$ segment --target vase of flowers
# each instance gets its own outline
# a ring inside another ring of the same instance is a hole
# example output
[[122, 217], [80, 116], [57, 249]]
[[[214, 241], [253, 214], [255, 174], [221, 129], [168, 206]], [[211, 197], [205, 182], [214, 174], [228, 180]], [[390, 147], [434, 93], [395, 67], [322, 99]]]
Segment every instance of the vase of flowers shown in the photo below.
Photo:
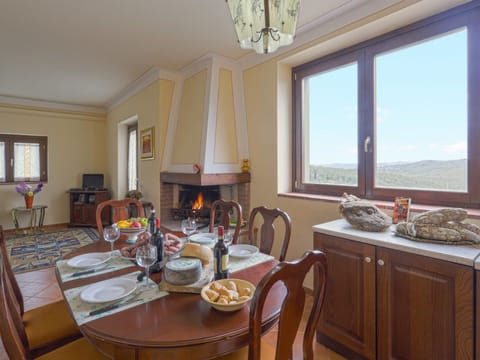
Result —
[[24, 197], [25, 201], [25, 205], [27, 209], [31, 209], [33, 205], [33, 203], [34, 195], [41, 191], [43, 187], [43, 183], [41, 183], [37, 184], [35, 188], [31, 185], [24, 183], [26, 182], [22, 182], [16, 186], [16, 192], [20, 194]]
[[138, 190], [131, 190], [127, 192], [126, 196], [127, 198], [131, 198], [139, 200], [143, 197], [143, 193]]

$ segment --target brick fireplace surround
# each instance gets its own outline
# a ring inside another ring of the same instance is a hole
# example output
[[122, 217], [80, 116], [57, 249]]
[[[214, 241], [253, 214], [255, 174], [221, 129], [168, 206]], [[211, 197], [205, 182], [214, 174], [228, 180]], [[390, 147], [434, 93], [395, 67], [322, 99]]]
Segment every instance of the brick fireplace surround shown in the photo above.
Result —
[[162, 222], [162, 226], [171, 230], [180, 230], [180, 221], [173, 219], [171, 208], [178, 208], [179, 204], [178, 196], [181, 185], [188, 185], [205, 186], [218, 185], [220, 188], [220, 197], [225, 200], [237, 200], [242, 207], [243, 220], [247, 220], [250, 212], [250, 173], [209, 174], [191, 174], [163, 172], [160, 175], [160, 217]]

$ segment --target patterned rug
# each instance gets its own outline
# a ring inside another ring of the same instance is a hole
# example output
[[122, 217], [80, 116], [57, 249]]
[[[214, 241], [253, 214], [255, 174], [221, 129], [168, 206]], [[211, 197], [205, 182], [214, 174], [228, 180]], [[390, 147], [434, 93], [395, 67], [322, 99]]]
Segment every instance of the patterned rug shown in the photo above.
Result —
[[89, 228], [77, 228], [51, 232], [47, 232], [29, 235], [15, 235], [7, 237], [7, 248], [11, 265], [15, 273], [31, 271], [53, 266], [57, 260], [62, 258], [66, 254], [78, 248], [98, 240], [99, 236], [96, 230]]

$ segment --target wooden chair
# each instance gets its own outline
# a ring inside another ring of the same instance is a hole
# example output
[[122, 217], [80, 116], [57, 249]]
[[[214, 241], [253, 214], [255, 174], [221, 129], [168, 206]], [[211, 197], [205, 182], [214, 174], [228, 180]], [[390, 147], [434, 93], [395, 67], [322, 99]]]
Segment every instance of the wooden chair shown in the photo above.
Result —
[[[79, 359], [108, 359], [100, 353], [85, 339], [81, 338], [43, 354], [37, 357], [30, 347], [29, 341], [23, 321], [15, 306], [15, 296], [8, 277], [6, 273], [6, 268], [3, 253], [0, 252], [0, 331], [5, 350], [11, 359], [20, 360], [38, 359], [43, 360], [54, 360], [67, 359], [72, 360]], [[45, 319], [44, 327], [48, 327], [50, 323], [55, 322], [57, 318]]]
[[[321, 285], [314, 289], [313, 300], [313, 306], [307, 321], [302, 344], [304, 359], [309, 360], [313, 359], [313, 341], [316, 328], [320, 315], [325, 295], [327, 270], [327, 263], [325, 254], [318, 250], [312, 250], [305, 253], [302, 258], [291, 262], [282, 262], [272, 269], [259, 283], [250, 304], [249, 325], [249, 346], [230, 354], [217, 358], [217, 360], [238, 360], [242, 359], [257, 360], [267, 360], [271, 359], [280, 360], [292, 359], [293, 345], [302, 317], [305, 301], [305, 290], [303, 286], [304, 278], [313, 266], [314, 275]], [[264, 303], [270, 290], [278, 282], [282, 282], [288, 291], [281, 308], [278, 327], [277, 344], [275, 348], [265, 342], [261, 342], [261, 320]]]
[[[253, 208], [249, 218], [249, 224], [248, 239], [250, 244], [258, 246], [261, 252], [266, 254], [270, 254], [272, 249], [275, 238], [275, 227], [274, 223], [277, 218], [283, 219], [285, 225], [285, 229], [282, 246], [279, 258], [280, 262], [285, 260], [289, 244], [291, 233], [291, 219], [287, 213], [277, 208], [273, 209], [269, 209], [263, 206]], [[263, 219], [263, 223], [260, 228], [260, 235], [258, 245], [255, 240], [255, 219], [257, 215], [261, 215]]]
[[219, 225], [223, 225], [225, 230], [228, 230], [230, 227], [232, 216], [231, 212], [236, 212], [236, 217], [235, 215], [236, 221], [235, 230], [232, 241], [232, 244], [236, 244], [238, 240], [243, 219], [242, 216], [242, 208], [240, 204], [234, 200], [228, 201], [221, 199], [213, 202], [211, 207], [210, 220], [210, 225], [209, 229], [210, 233], [214, 232], [216, 217], [220, 218], [219, 219]]
[[11, 290], [12, 302], [20, 320], [22, 322], [31, 352], [36, 355], [44, 353], [81, 337], [81, 333], [71, 315], [67, 305], [63, 299], [58, 301], [41, 306], [25, 312], [24, 309], [24, 299], [10, 264], [3, 229], [0, 225], [0, 253], [3, 259], [4, 276], [8, 279], [9, 286]]
[[131, 198], [125, 198], [127, 199], [115, 200], [109, 200], [102, 202], [97, 206], [96, 213], [96, 217], [97, 229], [101, 238], [103, 238], [103, 228], [102, 213], [105, 208], [110, 212], [109, 218], [114, 224], [120, 220], [124, 220], [130, 217], [130, 206], [136, 206], [137, 210], [138, 217], [144, 217], [144, 211], [142, 203], [139, 200]]

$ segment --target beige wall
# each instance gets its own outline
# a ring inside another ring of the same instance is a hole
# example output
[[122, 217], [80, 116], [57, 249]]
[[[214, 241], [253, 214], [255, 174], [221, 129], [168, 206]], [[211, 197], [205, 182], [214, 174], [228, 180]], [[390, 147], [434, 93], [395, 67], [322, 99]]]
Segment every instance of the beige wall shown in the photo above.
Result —
[[[69, 223], [69, 204], [67, 190], [71, 188], [81, 186], [81, 174], [89, 172], [106, 173], [105, 186], [109, 186], [110, 178], [106, 172], [105, 139], [105, 117], [100, 115], [13, 106], [0, 105], [0, 133], [39, 135], [48, 137], [48, 181], [41, 192], [36, 195], [34, 204], [43, 204], [48, 206], [45, 220], [46, 224]], [[24, 206], [24, 199], [16, 193], [14, 185], [0, 185], [0, 222], [6, 230], [14, 227], [10, 217], [10, 209], [17, 206]], [[26, 220], [23, 216], [20, 220], [20, 226], [26, 226]]]
[[[285, 86], [278, 70], [276, 61], [272, 60], [248, 70], [244, 74], [245, 100], [248, 125], [248, 133], [252, 181], [251, 186], [251, 208], [262, 205], [273, 208], [278, 207], [287, 212], [292, 220], [292, 235], [287, 256], [287, 261], [299, 257], [307, 250], [313, 248], [313, 240], [312, 226], [324, 222], [338, 218], [338, 204], [314, 200], [283, 197], [277, 194], [290, 188], [285, 185], [289, 183], [291, 158], [290, 144], [291, 140], [290, 135], [286, 136], [285, 132], [289, 133], [291, 118], [290, 114], [284, 112], [285, 101], [277, 102], [277, 98], [283, 99], [288, 93], [289, 86]], [[280, 249], [280, 244], [276, 243], [274, 247], [274, 254], [278, 256]], [[305, 284], [311, 287], [311, 278]], [[276, 107], [280, 105], [281, 113]], [[278, 89], [284, 92], [279, 94]]]
[[107, 143], [108, 173], [112, 175], [112, 194], [114, 198], [124, 198], [127, 190], [126, 179], [126, 135], [125, 126], [121, 123], [133, 117], [137, 117], [139, 132], [147, 128], [154, 127], [154, 135], [155, 143], [153, 159], [143, 160], [139, 159], [138, 166], [139, 186], [144, 196], [143, 200], [154, 202], [155, 209], [160, 207], [160, 181], [159, 177], [165, 142], [166, 132], [175, 82], [161, 79], [154, 82], [110, 111], [107, 117], [107, 131], [109, 135]]

